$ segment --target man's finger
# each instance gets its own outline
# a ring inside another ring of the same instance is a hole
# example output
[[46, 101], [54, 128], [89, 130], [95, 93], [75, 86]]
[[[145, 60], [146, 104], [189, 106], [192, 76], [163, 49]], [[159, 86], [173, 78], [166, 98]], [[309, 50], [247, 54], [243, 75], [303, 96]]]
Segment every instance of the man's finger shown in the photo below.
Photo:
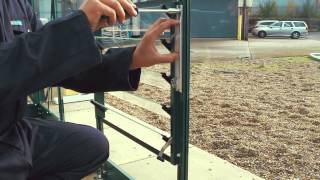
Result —
[[161, 35], [164, 31], [174, 26], [176, 26], [180, 24], [180, 22], [178, 20], [168, 19], [165, 21], [164, 21], [158, 25], [159, 26], [155, 28], [155, 32], [157, 35]]
[[115, 10], [104, 4], [101, 5], [102, 9], [102, 14], [103, 16], [107, 16], [108, 18], [108, 24], [111, 25], [115, 24], [117, 20], [116, 14]]
[[126, 0], [119, 0], [119, 2], [125, 11], [129, 16], [129, 17], [136, 16], [137, 16], [137, 11], [135, 9], [136, 6], [129, 0], [130, 1]]
[[108, 20], [109, 19], [101, 19], [99, 23], [98, 28], [99, 29], [110, 26]]
[[155, 63], [169, 63], [174, 61], [178, 59], [179, 58], [179, 54], [177, 53], [171, 53], [169, 54], [160, 54], [156, 59], [157, 62]]
[[156, 20], [149, 28], [150, 31], [157, 27], [158, 25], [168, 20], [169, 19], [164, 18], [160, 18]]
[[108, 6], [114, 10], [116, 14], [116, 20], [118, 20], [120, 22], [124, 22], [125, 18], [125, 12], [121, 4], [116, 0], [101, 0], [101, 2], [107, 6]]
[[148, 35], [150, 37], [147, 37], [153, 40], [153, 41], [157, 39], [162, 33], [163, 35], [163, 32], [173, 26], [176, 26], [180, 24], [178, 20], [167, 19], [167, 20], [162, 22], [153, 28]]

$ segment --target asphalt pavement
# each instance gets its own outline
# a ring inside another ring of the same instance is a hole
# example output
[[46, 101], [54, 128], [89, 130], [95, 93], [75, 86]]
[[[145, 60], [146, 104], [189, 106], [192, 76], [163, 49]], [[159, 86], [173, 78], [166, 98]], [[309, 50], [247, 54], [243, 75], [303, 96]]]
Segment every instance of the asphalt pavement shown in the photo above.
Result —
[[241, 41], [229, 39], [193, 39], [191, 45], [191, 56], [193, 61], [204, 61], [212, 59], [228, 59], [239, 58], [237, 59], [250, 58], [252, 59], [257, 58], [288, 57], [291, 56], [305, 56], [315, 52], [320, 52], [320, 32], [312, 32], [308, 37], [299, 39], [293, 39], [285, 37], [259, 38], [251, 36], [248, 41]]
[[305, 56], [315, 52], [320, 52], [320, 32], [313, 32], [315, 33], [310, 33], [310, 35], [304, 38], [297, 39], [293, 39], [284, 37], [278, 37], [268, 38], [260, 39], [262, 38], [253, 37], [249, 38], [249, 42], [248, 46], [250, 50], [252, 58], [276, 57], [297, 56]]

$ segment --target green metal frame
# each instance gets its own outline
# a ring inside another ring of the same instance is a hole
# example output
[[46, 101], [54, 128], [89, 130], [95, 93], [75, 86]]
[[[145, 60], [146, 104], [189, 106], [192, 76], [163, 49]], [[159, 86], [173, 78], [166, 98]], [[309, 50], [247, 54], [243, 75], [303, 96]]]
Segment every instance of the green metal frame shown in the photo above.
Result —
[[182, 117], [180, 124], [178, 121], [174, 128], [177, 130], [176, 138], [178, 139], [177, 148], [182, 148], [179, 149], [181, 154], [179, 158], [178, 173], [178, 180], [188, 180], [188, 171], [189, 139], [189, 100], [190, 78], [190, 21], [190, 0], [182, 0], [183, 12], [182, 17], [182, 25], [183, 31], [181, 36], [183, 37], [182, 46], [182, 59], [185, 63], [182, 63], [182, 92], [179, 96], [178, 100], [179, 104], [175, 104], [181, 108], [177, 113], [181, 112], [180, 113]]

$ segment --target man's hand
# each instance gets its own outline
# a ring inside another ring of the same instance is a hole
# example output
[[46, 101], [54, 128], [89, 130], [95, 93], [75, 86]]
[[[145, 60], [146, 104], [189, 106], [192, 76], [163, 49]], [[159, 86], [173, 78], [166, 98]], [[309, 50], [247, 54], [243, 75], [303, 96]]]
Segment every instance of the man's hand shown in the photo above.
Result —
[[179, 56], [178, 52], [174, 53], [166, 54], [161, 54], [157, 51], [155, 42], [158, 38], [165, 30], [170, 28], [170, 27], [179, 25], [179, 21], [171, 19], [160, 19], [154, 23], [145, 34], [139, 45], [137, 47], [133, 55], [133, 60], [131, 65], [131, 69], [135, 69], [143, 67], [148, 67], [157, 64], [163, 63], [167, 63], [175, 61]]
[[[136, 7], [131, 1], [127, 0], [85, 0], [82, 4], [80, 8], [86, 15], [88, 19], [90, 25], [93, 32], [99, 29], [100, 28], [114, 25], [117, 21], [121, 23], [123, 23], [124, 22], [126, 17], [126, 13], [130, 16], [136, 16], [137, 14], [135, 7]], [[103, 16], [109, 17], [105, 19], [100, 18]]]

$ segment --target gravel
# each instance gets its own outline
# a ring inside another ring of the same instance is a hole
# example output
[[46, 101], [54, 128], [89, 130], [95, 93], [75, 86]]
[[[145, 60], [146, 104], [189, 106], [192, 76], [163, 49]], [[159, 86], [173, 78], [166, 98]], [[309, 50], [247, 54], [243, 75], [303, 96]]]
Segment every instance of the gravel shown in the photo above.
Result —
[[[290, 57], [286, 58], [278, 58], [254, 60], [212, 60], [201, 63], [192, 63], [191, 72], [190, 115], [190, 143], [233, 163], [264, 178], [271, 179], [320, 179], [320, 63], [310, 60], [306, 57]], [[170, 130], [170, 120], [163, 117], [122, 101], [114, 97], [107, 96], [107, 102], [114, 106], [166, 131]], [[143, 96], [159, 103], [169, 102], [169, 92], [146, 84], [142, 84], [135, 94]], [[147, 69], [159, 72], [169, 72], [169, 65], [158, 65]]]

